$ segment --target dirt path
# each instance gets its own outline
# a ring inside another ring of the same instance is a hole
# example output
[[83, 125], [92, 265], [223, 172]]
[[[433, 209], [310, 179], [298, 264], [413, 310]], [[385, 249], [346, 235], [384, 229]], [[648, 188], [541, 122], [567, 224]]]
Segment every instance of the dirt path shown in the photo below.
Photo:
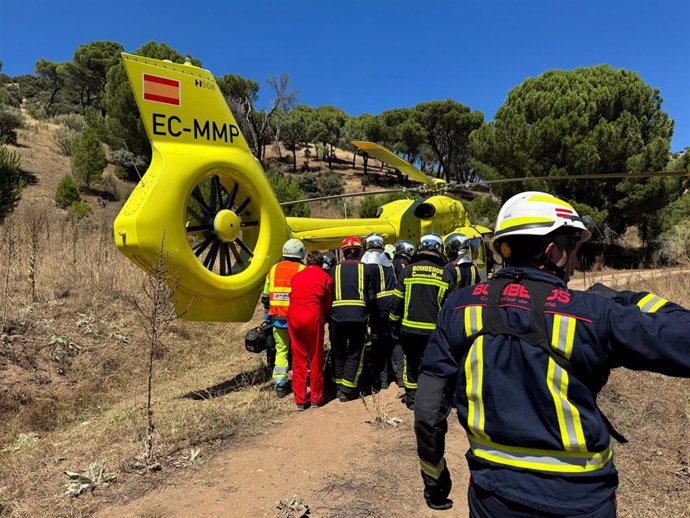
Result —
[[[380, 396], [381, 411], [389, 417], [400, 417], [403, 422], [397, 427], [379, 427], [372, 424], [373, 402], [371, 397], [366, 398], [369, 412], [361, 400], [347, 403], [333, 402], [324, 407], [290, 415], [272, 425], [272, 429], [245, 447], [235, 447], [218, 455], [200, 470], [125, 505], [103, 509], [97, 516], [140, 517], [276, 517], [276, 502], [298, 496], [308, 504], [314, 517], [364, 518], [405, 517], [432, 517], [442, 515], [428, 509], [424, 503], [412, 423], [412, 415], [396, 397], [397, 389], [394, 385]], [[467, 448], [466, 439], [453, 412], [450, 421], [446, 459], [452, 471], [455, 487], [451, 495], [458, 510], [449, 516], [465, 516], [468, 475], [464, 455]]]

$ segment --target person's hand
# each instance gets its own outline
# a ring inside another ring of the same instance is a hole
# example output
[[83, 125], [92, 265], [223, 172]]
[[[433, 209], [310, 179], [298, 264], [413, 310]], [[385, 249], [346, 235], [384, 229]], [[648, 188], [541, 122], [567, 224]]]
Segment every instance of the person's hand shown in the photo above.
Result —
[[604, 297], [613, 299], [617, 298], [620, 294], [620, 292], [616, 290], [604, 285], [600, 283], [596, 283], [588, 288], [586, 291], [588, 293], [593, 293]]
[[434, 510], [447, 510], [453, 507], [453, 502], [448, 496], [452, 487], [452, 481], [447, 467], [445, 467], [437, 482], [432, 486], [425, 483], [424, 496], [428, 507]]

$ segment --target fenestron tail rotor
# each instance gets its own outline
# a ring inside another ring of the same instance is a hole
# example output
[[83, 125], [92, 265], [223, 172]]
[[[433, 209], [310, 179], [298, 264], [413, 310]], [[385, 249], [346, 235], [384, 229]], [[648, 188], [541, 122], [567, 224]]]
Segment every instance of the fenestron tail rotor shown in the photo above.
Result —
[[229, 177], [221, 179], [220, 173], [205, 178], [194, 187], [187, 202], [186, 215], [187, 224], [186, 229], [188, 239], [194, 254], [206, 269], [221, 276], [230, 276], [246, 270], [254, 254], [254, 249], [259, 223], [259, 211], [254, 209], [251, 196], [243, 193], [239, 182]]

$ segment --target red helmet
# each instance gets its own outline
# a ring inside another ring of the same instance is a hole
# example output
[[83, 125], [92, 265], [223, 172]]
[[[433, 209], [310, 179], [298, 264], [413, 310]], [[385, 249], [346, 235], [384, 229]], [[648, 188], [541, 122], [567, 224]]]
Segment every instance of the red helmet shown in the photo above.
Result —
[[343, 252], [347, 250], [355, 248], [360, 249], [362, 248], [362, 243], [361, 239], [355, 236], [349, 236], [342, 241], [341, 248]]

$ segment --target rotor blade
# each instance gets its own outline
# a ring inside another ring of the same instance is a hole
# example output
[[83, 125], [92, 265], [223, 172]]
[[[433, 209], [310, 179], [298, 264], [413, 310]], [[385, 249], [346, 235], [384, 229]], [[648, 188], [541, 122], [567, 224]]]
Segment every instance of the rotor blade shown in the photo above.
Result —
[[203, 223], [205, 219], [200, 216], [198, 214], [192, 207], [188, 206], [187, 209], [187, 210], [198, 222]]
[[194, 226], [190, 226], [185, 228], [188, 233], [192, 232], [196, 232], [204, 230], [213, 230], [213, 226], [211, 225], [198, 225]]
[[219, 241], [215, 241], [210, 250], [204, 261], [204, 266], [208, 268], [211, 272], [212, 270], [217, 256], [218, 250], [220, 243]]
[[385, 194], [403, 192], [408, 192], [410, 193], [423, 191], [424, 187], [416, 187], [414, 188], [404, 188], [375, 191], [371, 191], [329, 196], [313, 198], [284, 202], [279, 205], [284, 206], [288, 206], [300, 203], [308, 203], [328, 200], [361, 196], [368, 196]]
[[192, 192], [192, 196], [199, 204], [202, 209], [211, 216], [213, 212], [207, 204], [202, 195], [199, 189], [198, 184]]
[[216, 211], [217, 188], [217, 183], [218, 177], [216, 176], [212, 176], [210, 184], [210, 207], [212, 212]]
[[241, 265], [244, 265], [244, 262], [236, 248], [234, 244], [235, 243], [229, 243], [229, 246], [236, 261], [238, 263]]
[[213, 235], [209, 237], [204, 241], [198, 245], [194, 246], [194, 251], [196, 256], [199, 257], [208, 246], [214, 239]]
[[251, 201], [251, 197], [247, 197], [241, 205], [234, 211], [238, 216], [241, 215], [242, 212], [247, 206]]
[[232, 271], [232, 267], [231, 263], [229, 250], [228, 243], [222, 243], [221, 248], [221, 253], [220, 272], [221, 276], [231, 275]]
[[602, 180], [626, 178], [670, 177], [682, 177], [686, 176], [690, 177], [690, 172], [659, 171], [659, 172], [602, 173], [598, 174], [569, 175], [565, 176], [531, 177], [509, 178], [471, 182], [460, 184], [463, 187], [478, 185], [485, 185], [516, 182], [533, 180], [548, 181], [579, 180], [589, 180], [598, 179]]
[[352, 141], [351, 143], [360, 150], [390, 166], [393, 167], [417, 182], [432, 185], [436, 182], [416, 167], [381, 145], [375, 143], [363, 141]]
[[222, 208], [225, 209], [229, 209], [233, 206], [239, 187], [239, 185], [236, 181], [233, 186], [233, 188], [232, 192], [229, 197], [226, 201]]
[[254, 255], [252, 251], [238, 238], [234, 240], [240, 247], [249, 257], [253, 257]]

